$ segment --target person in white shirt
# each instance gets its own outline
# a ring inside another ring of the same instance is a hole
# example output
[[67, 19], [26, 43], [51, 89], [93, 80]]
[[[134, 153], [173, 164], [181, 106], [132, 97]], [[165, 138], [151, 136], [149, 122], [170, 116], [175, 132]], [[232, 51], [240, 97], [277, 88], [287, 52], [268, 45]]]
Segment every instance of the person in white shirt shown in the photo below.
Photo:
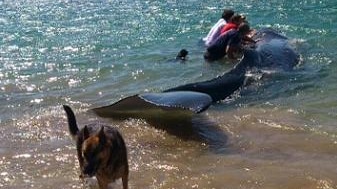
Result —
[[206, 46], [208, 47], [209, 46], [220, 36], [222, 27], [225, 25], [234, 14], [234, 11], [230, 9], [224, 9], [224, 10], [221, 17], [216, 24], [212, 27], [207, 36], [203, 38], [203, 42], [204, 41]]

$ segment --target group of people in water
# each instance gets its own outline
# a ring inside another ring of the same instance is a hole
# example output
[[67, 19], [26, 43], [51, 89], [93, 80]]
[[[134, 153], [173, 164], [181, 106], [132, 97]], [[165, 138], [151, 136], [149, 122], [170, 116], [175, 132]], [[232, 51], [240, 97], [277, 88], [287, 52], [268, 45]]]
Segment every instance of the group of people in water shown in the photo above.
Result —
[[248, 35], [251, 31], [248, 23], [245, 16], [239, 14], [235, 14], [233, 10], [229, 9], [225, 9], [223, 12], [221, 17], [217, 23], [212, 27], [207, 36], [203, 39], [207, 48], [203, 58], [210, 61], [218, 60], [222, 58], [227, 54], [227, 57], [232, 59], [236, 58], [234, 54], [239, 53], [243, 43], [247, 42], [251, 43], [255, 43], [255, 41], [251, 39]]
[[[204, 55], [205, 60], [210, 61], [215, 61], [220, 59], [226, 56], [231, 59], [235, 59], [242, 49], [243, 44], [255, 43], [255, 41], [249, 37], [251, 30], [245, 16], [239, 14], [235, 14], [234, 10], [228, 9], [224, 9], [221, 17], [216, 24], [212, 27], [207, 36], [203, 38], [206, 47], [206, 51]], [[176, 57], [184, 61], [188, 52], [183, 48]]]

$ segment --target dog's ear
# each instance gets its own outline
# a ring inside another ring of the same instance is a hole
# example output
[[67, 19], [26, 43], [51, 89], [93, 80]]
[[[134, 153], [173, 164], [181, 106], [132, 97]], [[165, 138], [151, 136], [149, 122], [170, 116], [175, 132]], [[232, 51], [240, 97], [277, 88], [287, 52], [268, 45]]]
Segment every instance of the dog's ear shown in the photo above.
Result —
[[100, 129], [98, 136], [99, 136], [99, 141], [100, 145], [104, 145], [106, 142], [106, 136], [104, 132], [104, 128], [103, 125]]
[[83, 131], [83, 138], [85, 141], [88, 137], [89, 139], [89, 131], [87, 127], [88, 126], [84, 126]]

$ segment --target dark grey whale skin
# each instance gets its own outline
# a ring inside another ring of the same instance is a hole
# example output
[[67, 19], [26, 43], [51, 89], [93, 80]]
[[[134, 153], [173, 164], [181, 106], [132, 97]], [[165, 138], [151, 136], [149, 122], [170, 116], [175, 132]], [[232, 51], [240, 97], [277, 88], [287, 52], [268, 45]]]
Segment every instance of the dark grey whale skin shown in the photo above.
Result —
[[255, 48], [249, 49], [245, 49], [242, 60], [232, 69], [222, 75], [210, 80], [183, 85], [165, 90], [164, 92], [181, 91], [194, 91], [208, 94], [212, 99], [215, 102], [225, 99], [242, 86], [245, 80], [246, 71], [254, 67], [260, 69], [268, 69], [289, 71], [293, 69], [293, 67], [297, 65], [299, 61], [299, 55], [290, 46], [287, 38], [281, 35], [272, 29], [266, 28], [258, 31], [252, 38], [256, 41]]
[[279, 34], [279, 33], [272, 29], [268, 28], [265, 28], [258, 31], [253, 37], [254, 40], [257, 41], [255, 50], [257, 54], [257, 60], [249, 66], [260, 68], [267, 68], [275, 70], [279, 70], [288, 71], [292, 70], [299, 62], [299, 54], [290, 46], [288, 38]]
[[[234, 68], [222, 75], [210, 80], [200, 82], [192, 83], [168, 89], [162, 92], [185, 91], [193, 91], [208, 94], [212, 98], [212, 102], [216, 102], [224, 99], [232, 94], [242, 86], [245, 80], [245, 75], [246, 71], [249, 66], [250, 62], [247, 62], [248, 58], [243, 58]], [[251, 51], [247, 51], [244, 56], [255, 55]]]
[[222, 75], [210, 80], [192, 83], [168, 89], [160, 93], [148, 93], [131, 96], [118, 101], [111, 105], [92, 109], [97, 115], [104, 117], [121, 118], [137, 117], [135, 118], [149, 118], [157, 115], [161, 115], [165, 112], [180, 114], [186, 110], [193, 113], [199, 113], [207, 109], [213, 103], [224, 99], [231, 95], [243, 85], [246, 77], [245, 75], [248, 70], [253, 68], [262, 69], [269, 69], [289, 71], [299, 62], [299, 56], [294, 49], [290, 47], [288, 39], [272, 29], [265, 28], [258, 31], [252, 38], [257, 41], [254, 48], [248, 48], [244, 50], [243, 57], [232, 69]]

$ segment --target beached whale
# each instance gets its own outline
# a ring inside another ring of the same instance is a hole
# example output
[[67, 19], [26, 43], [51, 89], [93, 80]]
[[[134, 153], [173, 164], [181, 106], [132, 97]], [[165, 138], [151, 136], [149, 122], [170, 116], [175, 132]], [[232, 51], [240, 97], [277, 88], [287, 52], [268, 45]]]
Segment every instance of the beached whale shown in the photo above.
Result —
[[94, 108], [93, 111], [98, 115], [102, 117], [108, 117], [122, 119], [130, 117], [148, 119], [158, 116], [164, 119], [178, 119], [190, 113], [199, 113], [207, 109], [213, 103], [224, 99], [231, 95], [243, 85], [246, 77], [245, 75], [248, 70], [253, 68], [262, 69], [266, 68], [270, 69], [290, 71], [299, 61], [299, 56], [289, 44], [288, 39], [274, 30], [265, 28], [258, 31], [252, 38], [257, 42], [254, 48], [249, 48], [244, 50], [243, 57], [232, 69], [222, 75], [210, 80], [188, 84], [168, 89], [160, 93], [149, 93], [136, 95], [125, 98], [108, 106]]
[[192, 83], [172, 88], [164, 91], [164, 92], [181, 91], [193, 91], [207, 94], [212, 97], [213, 102], [225, 99], [242, 86], [245, 80], [245, 75], [248, 70], [253, 68], [262, 69], [267, 69], [290, 71], [299, 63], [299, 56], [289, 44], [288, 39], [284, 36], [281, 35], [274, 30], [267, 28], [257, 31], [253, 38], [257, 42], [254, 49], [245, 49], [242, 60], [232, 69], [226, 73], [216, 78], [206, 81]]

